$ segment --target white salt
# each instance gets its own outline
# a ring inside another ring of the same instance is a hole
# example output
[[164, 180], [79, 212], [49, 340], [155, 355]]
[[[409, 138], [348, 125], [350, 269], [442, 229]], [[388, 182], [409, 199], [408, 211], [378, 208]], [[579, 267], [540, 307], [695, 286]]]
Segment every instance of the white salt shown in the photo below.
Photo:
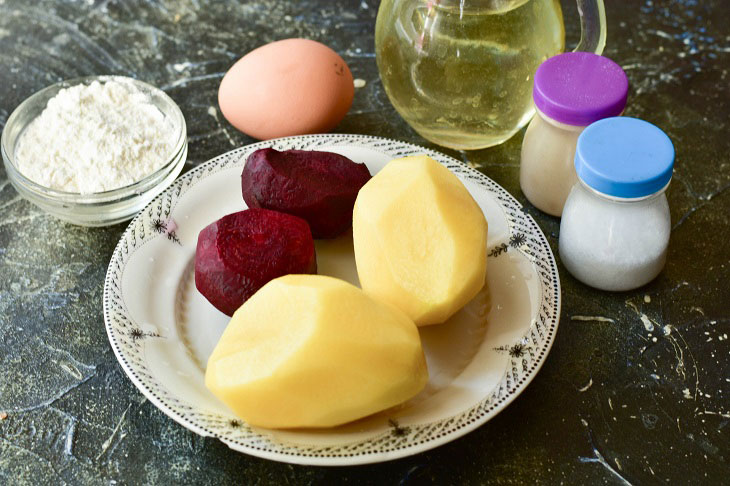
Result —
[[666, 197], [662, 192], [641, 200], [619, 200], [598, 194], [578, 182], [572, 189], [562, 215], [559, 243], [561, 260], [573, 276], [591, 286], [602, 290], [619, 291], [636, 288], [649, 282], [662, 270], [665, 262], [670, 230], [669, 210]]

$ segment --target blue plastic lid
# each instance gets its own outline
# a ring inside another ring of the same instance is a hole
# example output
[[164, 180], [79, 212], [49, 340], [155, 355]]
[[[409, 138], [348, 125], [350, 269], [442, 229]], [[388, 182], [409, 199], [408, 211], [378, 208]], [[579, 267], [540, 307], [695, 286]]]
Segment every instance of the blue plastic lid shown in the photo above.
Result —
[[673, 144], [667, 135], [660, 129], [651, 123], [631, 117], [613, 117], [600, 120], [588, 126], [578, 138], [575, 159], [575, 167], [578, 177], [585, 183], [600, 193], [621, 198], [638, 198], [653, 194], [664, 188], [671, 179], [675, 155]]

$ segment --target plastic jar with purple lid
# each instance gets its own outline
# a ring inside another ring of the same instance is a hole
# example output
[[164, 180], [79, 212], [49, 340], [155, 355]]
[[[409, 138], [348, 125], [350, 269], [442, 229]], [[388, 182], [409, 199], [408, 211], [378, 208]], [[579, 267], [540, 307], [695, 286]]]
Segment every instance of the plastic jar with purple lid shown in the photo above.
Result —
[[521, 154], [520, 181], [521, 189], [529, 201], [540, 210], [554, 216], [561, 216], [566, 199], [577, 179], [573, 163], [578, 136], [590, 124], [601, 119], [621, 115], [626, 104], [628, 89], [628, 79], [620, 66], [608, 58], [588, 52], [569, 52], [552, 57], [543, 62], [536, 72], [533, 89], [533, 98], [538, 112], [530, 123], [524, 137]]

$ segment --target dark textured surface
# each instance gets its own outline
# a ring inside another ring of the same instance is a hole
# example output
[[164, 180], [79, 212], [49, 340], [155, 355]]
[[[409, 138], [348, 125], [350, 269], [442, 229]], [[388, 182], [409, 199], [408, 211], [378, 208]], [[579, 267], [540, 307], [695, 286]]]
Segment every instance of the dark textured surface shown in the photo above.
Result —
[[[678, 156], [674, 179], [668, 193], [674, 227], [668, 264], [658, 279], [636, 292], [610, 294], [588, 289], [569, 276], [561, 265], [563, 307], [560, 328], [552, 351], [537, 378], [518, 399], [495, 419], [463, 438], [426, 453], [384, 464], [346, 468], [298, 467], [237, 454], [215, 439], [204, 439], [174, 423], [149, 403], [123, 374], [106, 339], [102, 314], [103, 281], [107, 264], [124, 225], [101, 229], [75, 227], [56, 221], [18, 197], [0, 168], [0, 410], [8, 415], [0, 423], [0, 484], [234, 484], [347, 483], [451, 484], [470, 483], [511, 484], [535, 482], [585, 484], [721, 483], [730, 477], [730, 401], [730, 265], [730, 173], [728, 160], [730, 39], [730, 9], [723, 0], [609, 1], [609, 36], [606, 54], [623, 66], [632, 82], [627, 115], [642, 117], [662, 127], [675, 142]], [[15, 106], [32, 93], [58, 80], [93, 74], [113, 73], [134, 76], [163, 88], [180, 104], [189, 125], [191, 166], [250, 141], [220, 118], [215, 94], [223, 73], [242, 53], [269, 41], [296, 35], [321, 40], [339, 52], [366, 86], [356, 90], [354, 106], [336, 131], [380, 135], [426, 145], [393, 111], [379, 83], [373, 51], [373, 30], [377, 3], [371, 0], [349, 2], [260, 0], [245, 3], [197, 1], [0, 1], [0, 129]], [[517, 180], [520, 133], [500, 147], [467, 154], [445, 151], [479, 168], [525, 203]], [[530, 209], [556, 252], [559, 221]], [[574, 8], [565, 3], [569, 43], [575, 36]]]

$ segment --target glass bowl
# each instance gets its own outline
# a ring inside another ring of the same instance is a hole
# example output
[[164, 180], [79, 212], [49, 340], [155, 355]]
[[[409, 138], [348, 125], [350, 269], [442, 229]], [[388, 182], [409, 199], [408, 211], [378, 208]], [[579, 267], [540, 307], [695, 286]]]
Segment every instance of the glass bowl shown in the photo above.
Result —
[[[7, 120], [0, 143], [1, 152], [8, 178], [19, 194], [51, 215], [76, 225], [91, 226], [107, 226], [130, 219], [156, 196], [171, 184], [181, 171], [185, 163], [188, 151], [185, 120], [181, 111], [174, 101], [160, 89], [131, 78], [119, 76], [90, 76], [61, 82], [48, 87], [30, 96], [16, 108]], [[177, 134], [177, 140], [165, 163], [159, 169], [133, 184], [109, 191], [87, 194], [66, 192], [45, 187], [27, 178], [20, 172], [14, 159], [16, 144], [25, 129], [45, 108], [49, 100], [62, 89], [81, 84], [87, 85], [97, 80], [102, 83], [113, 80], [133, 84], [150, 98], [152, 104], [159, 109], [171, 123]]]

